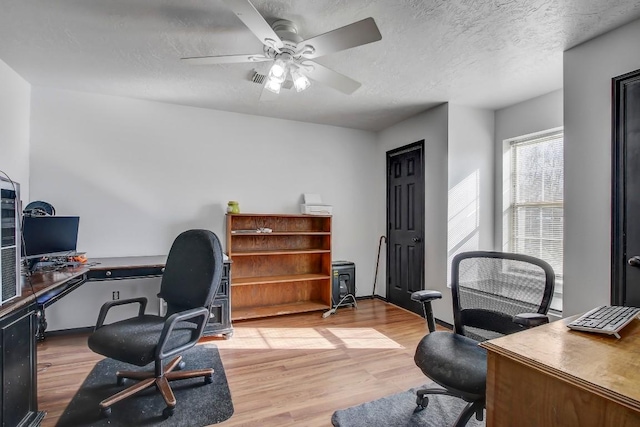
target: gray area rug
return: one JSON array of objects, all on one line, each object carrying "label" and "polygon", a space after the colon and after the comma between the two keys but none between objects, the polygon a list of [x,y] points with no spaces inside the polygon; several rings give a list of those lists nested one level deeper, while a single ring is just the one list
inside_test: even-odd
[{"label": "gray area rug", "polygon": [[[152,387],[112,406],[112,415],[108,418],[102,417],[98,405],[100,401],[118,392],[128,385],[132,384],[132,380],[125,380],[125,386],[117,386],[115,374],[116,370],[146,370],[111,359],[101,360],[89,374],[57,423],[57,427],[110,426],[114,427],[125,426],[149,426],[198,427],[218,423],[230,418],[234,411],[224,369],[216,346],[211,344],[197,346],[182,355],[186,364],[185,369],[200,369],[210,367],[214,368],[213,383],[205,384],[202,378],[189,379],[170,382],[177,401],[174,415],[166,420],[162,418],[162,411],[166,406],[160,394]],[[153,362],[146,369],[153,369]]]},{"label": "gray area rug", "polygon": [[[331,421],[334,427],[444,427],[453,425],[466,403],[460,399],[448,396],[438,395],[429,396],[429,404],[427,408],[419,412],[414,412],[416,405],[416,391],[419,387],[356,406],[334,412]],[[479,427],[485,425],[484,421],[480,422],[473,416],[466,426],[471,427]]]}]

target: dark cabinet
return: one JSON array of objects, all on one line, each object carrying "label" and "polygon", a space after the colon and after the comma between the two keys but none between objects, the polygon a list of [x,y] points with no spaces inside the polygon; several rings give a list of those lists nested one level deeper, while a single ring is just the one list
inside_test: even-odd
[{"label": "dark cabinet", "polygon": [[45,414],[37,410],[36,367],[36,343],[34,338],[36,327],[35,304],[1,318],[0,323],[0,378],[1,391],[0,398],[0,426],[35,426],[39,425]]},{"label": "dark cabinet", "polygon": [[210,308],[210,318],[204,333],[206,336],[221,335],[225,338],[230,338],[233,334],[231,319],[230,289],[231,263],[227,261],[224,265],[223,275],[219,291]]}]

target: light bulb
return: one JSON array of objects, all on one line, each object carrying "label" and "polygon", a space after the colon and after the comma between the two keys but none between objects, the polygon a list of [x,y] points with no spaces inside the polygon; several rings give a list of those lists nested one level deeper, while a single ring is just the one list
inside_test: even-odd
[{"label": "light bulb", "polygon": [[281,85],[285,81],[287,72],[288,62],[281,58],[277,58],[272,66],[269,71],[268,76],[271,80],[279,82]]},{"label": "light bulb", "polygon": [[279,59],[277,59],[271,68],[270,73],[273,77],[280,78],[281,78],[285,75],[286,69],[286,64],[283,60]]},{"label": "light bulb", "polygon": [[276,94],[279,94],[281,88],[282,82],[280,81],[275,80],[270,77],[266,81],[265,85],[265,89],[266,89]]},{"label": "light bulb", "polygon": [[291,74],[295,88],[296,88],[297,92],[300,92],[306,89],[311,85],[309,79],[296,68],[291,70]]}]

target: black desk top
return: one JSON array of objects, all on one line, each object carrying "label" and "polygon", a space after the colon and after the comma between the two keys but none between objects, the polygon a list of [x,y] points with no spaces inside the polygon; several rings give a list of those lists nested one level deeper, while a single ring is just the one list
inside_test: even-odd
[{"label": "black desk top", "polygon": [[157,255],[155,256],[143,256],[121,257],[89,258],[87,264],[91,270],[124,269],[146,267],[164,267],[167,257],[166,255]]},{"label": "black desk top", "polygon": [[164,267],[166,260],[166,256],[139,256],[135,257],[90,258],[86,265],[33,273],[29,277],[21,276],[22,292],[20,296],[0,305],[0,318],[32,304],[38,299],[46,298],[50,295],[63,291],[68,283],[92,271],[98,271],[112,269],[130,269],[144,267]]},{"label": "black desk top", "polygon": [[[8,315],[41,299],[46,299],[60,292],[64,292],[68,283],[82,276],[86,279],[86,275],[92,271],[99,272],[106,270],[126,270],[142,268],[151,268],[164,267],[167,257],[166,255],[157,255],[153,256],[110,257],[100,258],[90,258],[86,264],[75,267],[68,267],[56,270],[33,273],[28,278],[22,275],[22,295],[0,305],[0,317]],[[226,258],[225,263],[230,262]]]},{"label": "black desk top", "polygon": [[62,287],[70,281],[86,274],[90,270],[84,266],[78,267],[68,268],[52,271],[48,271],[35,273],[28,277],[21,276],[22,288],[22,292],[21,296],[15,298],[1,305],[0,306],[0,318],[35,302],[37,298],[57,288]]}]

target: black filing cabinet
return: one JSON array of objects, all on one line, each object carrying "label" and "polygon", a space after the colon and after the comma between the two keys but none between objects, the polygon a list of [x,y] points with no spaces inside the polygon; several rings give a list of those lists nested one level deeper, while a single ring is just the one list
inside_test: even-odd
[{"label": "black filing cabinet", "polygon": [[219,290],[210,308],[210,318],[203,334],[207,336],[216,335],[221,335],[228,340],[233,334],[233,329],[231,321],[230,282],[231,284],[231,263],[225,260],[223,271],[223,275]]}]

